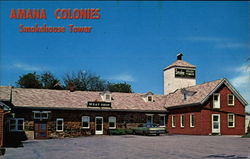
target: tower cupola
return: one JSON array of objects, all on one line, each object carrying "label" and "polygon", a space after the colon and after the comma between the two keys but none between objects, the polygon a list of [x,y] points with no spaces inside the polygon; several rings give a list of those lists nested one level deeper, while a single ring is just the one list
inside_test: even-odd
[{"label": "tower cupola", "polygon": [[183,60],[182,59],[183,54],[182,53],[178,53],[180,54],[177,54],[177,60],[173,63],[165,68],[164,71],[164,94],[168,94],[175,91],[177,89],[185,88],[186,87],[196,85],[196,66],[193,65]]}]

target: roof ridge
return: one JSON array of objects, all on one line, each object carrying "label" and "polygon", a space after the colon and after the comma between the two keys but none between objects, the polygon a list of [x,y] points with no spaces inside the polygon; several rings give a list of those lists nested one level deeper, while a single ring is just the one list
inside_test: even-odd
[{"label": "roof ridge", "polygon": [[207,82],[205,82],[200,84],[192,85],[194,86],[183,87],[186,88],[190,88],[202,85],[209,83],[210,83],[221,80],[221,81],[225,79],[226,78],[222,78],[220,79],[215,80]]},{"label": "roof ridge", "polygon": [[[65,90],[51,89],[37,88],[24,88],[14,87],[11,89],[20,89],[35,90],[41,90],[56,91],[62,91],[67,92],[65,91],[70,92],[70,90]],[[121,94],[132,94],[137,95],[135,94],[140,95],[142,95],[147,93],[148,92],[144,93],[140,93],[134,92],[130,93],[124,92],[112,92],[110,93]],[[100,93],[104,91],[89,91],[77,90],[73,91],[76,92],[87,92],[85,93],[89,92],[91,93],[93,92]],[[159,96],[163,96],[163,94],[155,94],[153,95]]]}]

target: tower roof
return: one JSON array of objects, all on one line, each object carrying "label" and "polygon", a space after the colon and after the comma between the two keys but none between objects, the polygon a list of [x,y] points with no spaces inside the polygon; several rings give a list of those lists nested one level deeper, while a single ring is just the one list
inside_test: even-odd
[{"label": "tower roof", "polygon": [[176,60],[175,62],[165,68],[164,67],[164,71],[173,67],[179,67],[194,68],[195,69],[197,67],[185,61],[181,60]]}]

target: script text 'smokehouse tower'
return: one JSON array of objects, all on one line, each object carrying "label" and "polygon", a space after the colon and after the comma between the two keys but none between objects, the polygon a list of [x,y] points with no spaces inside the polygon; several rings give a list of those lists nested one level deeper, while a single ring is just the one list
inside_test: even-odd
[{"label": "script text 'smokehouse tower'", "polygon": [[181,53],[177,55],[177,60],[173,63],[165,68],[164,71],[164,93],[165,95],[175,91],[175,90],[187,87],[196,85],[196,66],[195,66],[184,61],[182,59],[183,53],[182,55]]}]

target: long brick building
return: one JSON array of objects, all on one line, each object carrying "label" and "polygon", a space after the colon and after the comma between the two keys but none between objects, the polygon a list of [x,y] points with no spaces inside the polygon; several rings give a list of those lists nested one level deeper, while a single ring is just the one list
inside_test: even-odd
[{"label": "long brick building", "polygon": [[190,64],[182,60],[182,54],[179,54],[176,61],[164,69],[164,95],[156,95],[151,92],[143,93],[145,94],[135,93],[97,92],[83,91],[56,90],[40,89],[31,89],[7,87],[0,87],[0,140],[1,146],[10,144],[14,144],[18,140],[35,139],[58,138],[72,136],[78,136],[100,134],[108,134],[109,130],[120,128],[132,128],[137,126],[142,123],[155,123],[162,127],[165,127],[168,134],[183,134],[206,135],[216,134],[225,135],[243,135],[245,132],[245,106],[248,104],[227,79],[221,79],[197,85],[196,84],[196,66]]}]

